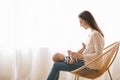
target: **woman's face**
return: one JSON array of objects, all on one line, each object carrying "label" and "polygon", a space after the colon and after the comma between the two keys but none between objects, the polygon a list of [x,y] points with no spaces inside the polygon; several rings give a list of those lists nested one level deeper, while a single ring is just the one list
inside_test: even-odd
[{"label": "woman's face", "polygon": [[86,21],[81,18],[79,18],[80,21],[80,25],[85,29],[87,29],[89,27],[88,24],[85,22]]}]

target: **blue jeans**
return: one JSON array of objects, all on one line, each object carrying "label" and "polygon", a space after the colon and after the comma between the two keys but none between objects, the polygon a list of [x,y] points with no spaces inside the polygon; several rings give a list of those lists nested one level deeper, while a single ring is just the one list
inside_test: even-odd
[{"label": "blue jeans", "polygon": [[74,64],[70,65],[72,64],[67,64],[64,62],[56,62],[54,63],[50,73],[49,74],[48,78],[46,79],[49,80],[58,80],[59,78],[59,72],[62,71],[71,71],[76,69],[84,65],[84,61],[83,60],[79,60],[79,62],[74,62]]}]

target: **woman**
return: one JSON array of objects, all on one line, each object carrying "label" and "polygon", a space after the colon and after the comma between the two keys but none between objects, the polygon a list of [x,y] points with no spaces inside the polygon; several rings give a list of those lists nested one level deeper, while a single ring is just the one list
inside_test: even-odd
[{"label": "woman", "polygon": [[[48,80],[58,80],[59,78],[59,72],[62,71],[71,71],[76,69],[82,66],[90,61],[94,58],[100,55],[101,53],[102,55],[102,51],[104,47],[104,35],[98,26],[94,18],[90,12],[88,11],[84,11],[78,15],[80,22],[81,26],[85,29],[88,30],[86,29],[90,29],[91,32],[90,33],[88,37],[88,42],[87,40],[86,48],[82,51],[84,52],[79,53],[80,51],[80,50],[77,52],[75,52],[79,54],[74,54],[74,51],[73,54],[71,55],[74,59],[78,59],[78,61],[71,65],[69,64],[64,63],[66,62],[55,62],[47,79]],[[100,60],[98,61],[96,61],[93,65],[92,63],[89,67],[88,65],[88,68],[93,69],[100,69],[101,67],[101,65],[100,65],[102,61]]]}]

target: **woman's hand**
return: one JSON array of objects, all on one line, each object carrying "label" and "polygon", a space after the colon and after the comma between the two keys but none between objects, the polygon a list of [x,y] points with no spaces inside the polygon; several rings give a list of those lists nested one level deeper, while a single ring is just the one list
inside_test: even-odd
[{"label": "woman's hand", "polygon": [[73,52],[70,50],[68,50],[68,56],[69,54],[72,58],[77,59],[81,59],[79,60],[83,59],[83,54],[82,53],[86,46],[83,42],[82,44],[83,48],[77,52]]},{"label": "woman's hand", "polygon": [[86,47],[85,43],[82,42],[82,48],[85,49]]},{"label": "woman's hand", "polygon": [[78,54],[75,52],[74,51],[71,55],[72,58],[82,60],[83,58],[83,54]]},{"label": "woman's hand", "polygon": [[69,54],[72,58],[76,58],[76,54],[78,54],[76,52],[72,52],[71,50],[66,51],[68,52],[68,56]]}]

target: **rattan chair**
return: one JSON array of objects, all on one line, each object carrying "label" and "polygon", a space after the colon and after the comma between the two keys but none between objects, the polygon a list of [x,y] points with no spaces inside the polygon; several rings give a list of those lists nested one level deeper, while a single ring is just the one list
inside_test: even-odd
[{"label": "rattan chair", "polygon": [[[109,69],[111,65],[115,59],[118,52],[119,47],[120,43],[120,42],[116,42],[110,45],[105,48],[104,48],[103,52],[104,53],[99,56],[95,58],[88,63],[81,67],[70,72],[76,75],[75,76],[74,80],[79,80],[79,76],[80,77],[91,79],[95,79],[99,77],[107,71],[108,71],[109,77],[110,75],[110,80],[112,80],[112,76]],[[94,62],[100,60],[98,59],[102,59],[102,65],[101,63],[102,66],[100,70],[94,69],[92,69],[88,68],[88,66],[93,64]]]}]

